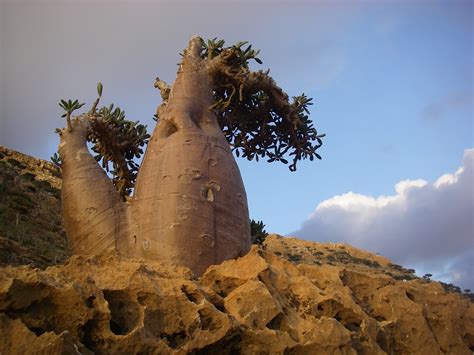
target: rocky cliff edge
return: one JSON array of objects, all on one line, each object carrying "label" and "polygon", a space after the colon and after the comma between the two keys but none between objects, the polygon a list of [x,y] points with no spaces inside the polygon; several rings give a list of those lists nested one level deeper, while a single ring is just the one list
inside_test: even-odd
[{"label": "rocky cliff edge", "polygon": [[248,255],[210,267],[200,279],[194,279],[189,269],[108,257],[88,258],[73,256],[64,264],[42,270],[28,266],[7,267],[0,270],[0,353],[89,354],[139,353],[146,354],[451,354],[471,354],[474,347],[474,308],[469,298],[445,290],[439,283],[413,277],[409,271],[392,264],[388,260],[342,244],[320,244],[272,235],[267,240],[264,248],[254,246]]}]

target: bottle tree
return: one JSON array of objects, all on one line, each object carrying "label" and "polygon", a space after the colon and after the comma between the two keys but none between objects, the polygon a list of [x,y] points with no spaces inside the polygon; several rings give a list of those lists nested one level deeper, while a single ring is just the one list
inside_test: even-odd
[{"label": "bottle tree", "polygon": [[[98,85],[98,98],[87,112],[72,116],[83,104],[75,100],[61,100],[60,106],[65,110],[66,128],[57,130],[60,136],[59,152],[63,178],[62,196],[64,221],[69,243],[74,254],[91,255],[117,253],[123,256],[187,266],[198,276],[210,265],[248,253],[251,243],[247,198],[239,170],[232,153],[250,160],[264,158],[269,162],[283,162],[293,172],[299,159],[322,159],[316,151],[323,143],[308,116],[308,108],[312,100],[304,95],[290,99],[269,75],[269,71],[251,71],[248,64],[252,59],[261,64],[258,53],[243,41],[226,48],[223,40],[210,40],[206,42],[195,35],[184,50],[175,82],[171,87],[157,77],[154,86],[160,90],[162,101],[155,115],[157,123],[151,136],[147,134],[145,126],[126,119],[124,111],[112,105],[99,108],[102,92],[102,83]],[[134,160],[142,155],[146,145],[146,152],[139,167]]]}]

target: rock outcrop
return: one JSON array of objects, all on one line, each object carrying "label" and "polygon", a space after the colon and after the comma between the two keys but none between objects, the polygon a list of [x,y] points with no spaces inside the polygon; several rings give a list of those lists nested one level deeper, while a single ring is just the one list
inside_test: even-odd
[{"label": "rock outcrop", "polygon": [[471,354],[474,347],[474,305],[468,297],[446,291],[439,283],[417,278],[407,270],[392,264],[388,260],[342,244],[319,244],[271,235],[263,248],[254,246],[248,255],[210,267],[201,278],[195,279],[188,268],[166,266],[159,263],[126,260],[115,257],[72,257],[63,265],[52,266],[43,271],[27,266],[2,268],[0,272],[0,354],[30,353],[59,354],[65,353],[102,354],[128,353],[162,354]]}]

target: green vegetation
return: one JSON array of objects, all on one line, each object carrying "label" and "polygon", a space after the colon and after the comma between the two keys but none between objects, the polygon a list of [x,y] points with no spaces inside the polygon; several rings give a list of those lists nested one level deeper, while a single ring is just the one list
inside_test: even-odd
[{"label": "green vegetation", "polygon": [[291,101],[288,96],[275,82],[269,75],[269,71],[261,71],[254,72],[249,69],[250,60],[263,64],[257,56],[260,50],[255,50],[246,42],[240,42],[225,48],[225,41],[215,38],[207,41],[202,40],[202,46],[201,57],[216,62],[211,68],[213,82],[214,102],[212,108],[216,114],[220,126],[236,155],[244,157],[250,160],[267,157],[268,162],[278,161],[288,165],[288,158],[292,159],[289,169],[295,172],[297,162],[302,159],[322,159],[316,150],[321,147],[324,134],[319,134],[309,118],[308,108],[312,103],[312,99],[303,94],[293,97]]},{"label": "green vegetation", "polygon": [[60,154],[57,152],[56,151],[50,159],[52,163],[59,167],[61,167],[62,160]]},{"label": "green vegetation", "polygon": [[262,221],[258,221],[258,222],[252,219],[250,222],[251,235],[251,239],[253,244],[262,245],[268,235],[264,228],[265,226]]},{"label": "green vegetation", "polygon": [[297,263],[301,261],[302,259],[302,255],[298,254],[291,254],[291,253],[287,255],[288,260],[292,262]]},{"label": "green vegetation", "polygon": [[[102,96],[103,89],[103,85],[99,82],[97,86],[98,97],[93,104],[91,109],[86,113],[80,115],[81,118],[86,119],[89,125],[87,139],[92,145],[92,150],[95,154],[94,157],[104,170],[111,174],[113,182],[120,194],[124,198],[130,194],[134,186],[138,171],[139,166],[135,160],[140,158],[143,153],[143,148],[147,143],[150,136],[147,132],[147,126],[141,124],[137,121],[131,121],[126,119],[125,111],[111,104],[97,109],[99,103]],[[72,112],[82,107],[85,103],[79,103],[78,100],[61,100],[59,105],[66,111],[62,116],[67,118],[68,125],[68,129],[71,129],[71,116]],[[62,161],[60,154],[56,153],[51,158],[52,162],[60,167]]]}]

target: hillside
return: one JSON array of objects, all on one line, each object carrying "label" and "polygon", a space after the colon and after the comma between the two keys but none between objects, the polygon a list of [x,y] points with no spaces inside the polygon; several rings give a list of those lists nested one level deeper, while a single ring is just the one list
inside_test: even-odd
[{"label": "hillside", "polygon": [[52,164],[2,148],[0,152],[0,260],[4,266],[0,268],[0,353],[93,354],[141,353],[146,354],[441,354],[471,354],[474,349],[474,306],[469,294],[461,294],[457,288],[415,276],[414,271],[392,263],[387,259],[344,244],[318,243],[272,235],[267,238],[263,246],[254,246],[246,256],[210,267],[201,278],[195,278],[189,269],[116,257],[68,257],[65,235],[60,216],[59,188],[61,183],[59,170]]},{"label": "hillside", "polygon": [[60,169],[51,163],[16,152],[0,146],[0,265],[15,265],[30,264],[42,268],[65,260],[69,255],[67,248],[66,236],[62,224],[61,212],[60,191],[61,186]]}]

